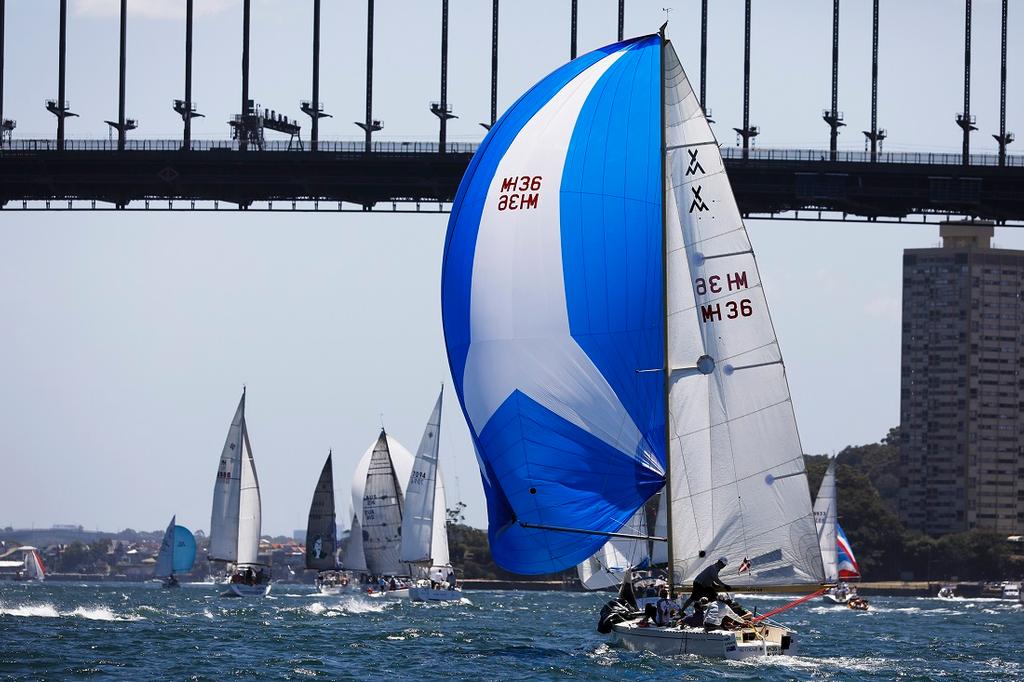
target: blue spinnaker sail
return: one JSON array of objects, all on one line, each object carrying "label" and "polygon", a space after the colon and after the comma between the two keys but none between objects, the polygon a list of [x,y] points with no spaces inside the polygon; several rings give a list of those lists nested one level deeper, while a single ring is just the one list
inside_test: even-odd
[{"label": "blue spinnaker sail", "polygon": [[454,384],[474,439],[488,503],[490,548],[497,563],[509,571],[524,574],[550,573],[571,567],[595,553],[607,537],[528,527],[537,525],[603,532],[616,532],[664,483],[665,454],[664,315],[661,37],[647,36],[598,49],[554,71],[519,99],[492,128],[467,169],[453,206],[446,240],[442,282],[443,327]]},{"label": "blue spinnaker sail", "polygon": [[191,571],[193,566],[196,554],[196,544],[195,539],[191,531],[181,525],[175,525],[174,530],[173,572],[178,573],[187,573]]}]

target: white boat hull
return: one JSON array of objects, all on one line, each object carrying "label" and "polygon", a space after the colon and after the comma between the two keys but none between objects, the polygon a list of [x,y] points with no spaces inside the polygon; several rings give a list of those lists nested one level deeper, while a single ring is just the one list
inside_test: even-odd
[{"label": "white boat hull", "polygon": [[851,597],[851,595],[847,595],[846,597],[840,597],[836,595],[828,593],[822,594],[822,600],[827,603],[837,605],[843,605],[845,606]]},{"label": "white boat hull", "polygon": [[428,586],[424,587],[414,587],[409,589],[409,598],[413,601],[423,602],[436,601],[459,601],[462,597],[462,590],[458,589],[433,589]]},{"label": "white boat hull", "polygon": [[702,629],[677,627],[666,628],[653,626],[639,627],[636,620],[612,625],[613,639],[633,651],[648,651],[665,656],[690,654],[714,658],[735,660],[768,655],[793,654],[796,644],[794,633],[784,628],[773,626],[763,628],[763,638],[751,636],[751,631],[718,631],[706,632]]},{"label": "white boat hull", "polygon": [[410,596],[410,588],[400,588],[402,589],[380,591],[376,590],[367,593],[368,597],[375,598],[408,599]]},{"label": "white boat hull", "polygon": [[226,590],[220,595],[223,597],[262,597],[268,595],[271,590],[271,583],[260,585],[249,585],[242,583],[229,583]]}]

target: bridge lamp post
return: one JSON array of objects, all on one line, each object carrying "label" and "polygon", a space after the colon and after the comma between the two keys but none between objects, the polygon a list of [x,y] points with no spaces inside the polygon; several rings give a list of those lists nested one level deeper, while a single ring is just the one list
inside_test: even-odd
[{"label": "bridge lamp post", "polygon": [[878,59],[879,37],[879,0],[873,0],[873,24],[872,57],[871,117],[871,131],[862,131],[866,137],[865,146],[870,149],[870,158],[872,162],[876,161],[878,152],[882,142],[886,136],[885,129],[879,130],[877,121],[878,83]]},{"label": "bridge lamp post", "polygon": [[452,108],[447,101],[447,72],[448,50],[448,22],[449,0],[442,0],[441,55],[440,101],[430,103],[430,111],[439,118],[439,154],[446,153],[446,126],[448,119],[457,118],[452,112]]},{"label": "bridge lamp post", "polygon": [[70,105],[65,96],[67,7],[67,0],[60,0],[59,11],[58,75],[58,99],[45,100],[45,108],[57,117],[57,149],[62,151],[65,147],[65,118],[78,116],[70,111]]},{"label": "bridge lamp post", "polygon": [[186,5],[185,58],[185,92],[183,100],[173,100],[173,108],[183,119],[183,140],[182,149],[187,150],[191,149],[191,119],[195,117],[203,117],[203,114],[197,112],[195,104],[192,100],[192,47],[193,25],[193,0],[187,0]]},{"label": "bridge lamp post", "polygon": [[838,111],[838,79],[839,57],[839,0],[833,0],[833,31],[831,108],[822,112],[823,119],[830,127],[830,161],[837,161],[837,147],[839,128],[845,125],[842,112]]},{"label": "bridge lamp post", "polygon": [[999,166],[1005,166],[1006,156],[1006,146],[1014,141],[1014,133],[1006,131],[1006,93],[1007,71],[1007,31],[1008,9],[1008,0],[1002,0],[1001,63],[1000,115],[1000,131],[998,135],[993,135],[999,146]]},{"label": "bridge lamp post", "polygon": [[491,86],[490,117],[489,122],[479,124],[487,130],[490,130],[496,121],[497,113],[497,85],[498,63],[498,37],[499,15],[499,0],[493,0],[492,9],[492,42],[491,65]]},{"label": "bridge lamp post", "polygon": [[733,129],[742,140],[743,158],[747,160],[749,153],[750,140],[759,134],[759,127],[750,125],[749,118],[750,64],[751,28],[751,0],[745,0],[744,63],[744,85],[743,108],[743,127]]},{"label": "bridge lamp post", "polygon": [[312,98],[308,101],[301,101],[300,106],[301,110],[311,118],[310,150],[314,152],[318,150],[318,122],[321,117],[331,117],[323,111],[323,105],[319,98],[319,72],[320,50],[320,0],[314,0],[313,15],[312,81]]},{"label": "bridge lamp post", "polygon": [[962,165],[970,165],[970,132],[977,130],[976,124],[976,117],[970,113],[971,51],[971,0],[965,0],[965,38],[964,101],[963,113],[956,114],[956,122],[963,132],[962,155]]},{"label": "bridge lamp post", "polygon": [[125,112],[126,84],[126,33],[127,11],[127,0],[120,0],[120,31],[119,54],[119,108],[117,121],[104,120],[106,124],[118,133],[117,151],[125,151],[127,131],[136,129],[138,125],[137,119],[128,119]]},{"label": "bridge lamp post", "polygon": [[366,71],[366,101],[365,122],[356,122],[354,123],[365,131],[365,152],[369,153],[372,148],[372,133],[381,130],[383,126],[380,120],[372,119],[372,83],[373,61],[373,26],[374,0],[367,0],[367,48]]}]

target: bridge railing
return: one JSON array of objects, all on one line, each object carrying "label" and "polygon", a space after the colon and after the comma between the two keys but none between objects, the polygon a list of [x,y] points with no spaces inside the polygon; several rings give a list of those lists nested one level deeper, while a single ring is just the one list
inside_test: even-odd
[{"label": "bridge railing", "polygon": [[[372,151],[376,153],[397,154],[413,154],[436,153],[440,150],[437,142],[411,141],[378,141],[371,144]],[[128,139],[125,146],[127,151],[178,151],[183,149],[181,139]],[[7,151],[57,151],[57,141],[48,139],[16,139],[0,145],[0,153]],[[67,139],[64,146],[65,151],[117,151],[118,142],[114,140],[94,139]],[[247,152],[282,152],[309,153],[308,146],[285,140],[266,140],[261,149],[250,143]],[[366,144],[362,141],[341,141],[319,140],[318,153],[364,153]],[[239,151],[237,140],[192,140],[189,149],[193,151]],[[445,145],[447,153],[474,153],[477,147],[477,143],[451,142]]]},{"label": "bridge railing", "polygon": [[[873,162],[869,151],[838,151],[835,159],[840,162],[861,163],[882,163],[928,165],[962,165],[962,155],[954,153],[912,152],[878,152]],[[746,159],[755,160],[809,162],[829,160],[829,151],[816,149],[754,148],[747,150]],[[414,154],[435,153],[439,151],[439,143],[420,141],[375,141],[371,147],[373,153],[394,154]],[[15,139],[0,144],[0,153],[8,151],[20,152],[57,151],[57,141],[49,139]],[[182,149],[181,139],[130,139],[126,141],[126,151],[177,151]],[[117,141],[100,139],[70,139],[65,141],[65,151],[117,151]],[[362,154],[365,149],[364,141],[350,140],[341,141],[319,140],[318,153]],[[250,144],[247,153],[272,152],[309,153],[308,147],[284,140],[266,140],[260,148]],[[217,152],[239,151],[237,140],[192,140],[189,150]],[[971,166],[999,166],[999,157],[994,154],[972,154],[969,158]],[[448,142],[446,148],[447,153],[464,154],[475,152],[479,145],[471,142]],[[744,159],[744,151],[737,147],[721,147],[723,158],[730,160]],[[1006,155],[1005,166],[1024,167],[1024,155]]]},{"label": "bridge railing", "polygon": [[[878,152],[874,158],[874,163],[885,163],[927,165],[962,165],[962,154],[952,153],[912,152]],[[770,160],[808,162],[829,160],[831,153],[827,150],[772,148],[754,148],[747,151],[747,158],[751,160]],[[836,160],[840,162],[863,163],[872,163],[870,151],[836,151]],[[999,166],[999,157],[995,154],[971,154],[969,157],[970,165],[987,166]],[[740,160],[744,158],[743,149],[736,147],[720,147],[724,159]],[[1024,166],[1024,155],[1007,155],[1005,165],[1019,167]]]}]

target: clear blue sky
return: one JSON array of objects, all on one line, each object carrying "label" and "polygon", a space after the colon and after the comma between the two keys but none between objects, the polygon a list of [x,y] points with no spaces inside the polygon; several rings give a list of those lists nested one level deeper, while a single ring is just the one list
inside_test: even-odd
[{"label": "clear blue sky", "polygon": [[[375,438],[380,422],[411,450],[416,447],[440,383],[449,381],[440,329],[439,276],[446,215],[14,213],[0,213],[0,470],[0,525],[79,523],[103,529],[161,528],[173,512],[187,526],[207,529],[216,463],[243,382],[249,386],[248,418],[264,500],[264,533],[287,533],[304,526],[312,490],[328,448],[333,447],[340,508],[348,509],[348,482],[356,460]],[[806,452],[823,452],[878,439],[899,420],[901,249],[937,244],[935,227],[749,221],[786,362]],[[880,116],[888,150],[960,151],[960,131],[952,119],[962,107],[962,0],[882,0]],[[827,147],[828,129],[819,116],[830,100],[831,0],[754,1],[752,122],[762,128],[760,147]],[[427,107],[438,98],[440,0],[376,0],[375,114],[386,126],[378,139],[436,140],[437,122]],[[134,137],[178,137],[182,126],[170,103],[182,95],[183,0],[129,0],[128,114],[141,120]],[[4,116],[18,119],[17,137],[53,138],[55,122],[42,103],[56,95],[57,0],[8,0]],[[67,94],[78,117],[68,121],[68,137],[107,137],[104,119],[117,116],[117,0],[70,0]],[[253,0],[251,94],[264,105],[300,119],[299,100],[309,98],[311,0]],[[194,98],[205,117],[193,123],[196,138],[225,138],[239,99],[240,0],[197,0]],[[502,2],[499,110],[568,57],[569,0]],[[333,118],[321,122],[322,139],[360,138],[353,121],[363,119],[365,1],[323,0],[322,99]],[[490,1],[451,0],[449,99],[460,118],[450,122],[449,140],[479,141],[489,109]],[[743,1],[715,0],[711,4],[708,97],[720,142],[734,144],[732,127],[741,125]],[[842,148],[861,149],[869,114],[871,1],[843,0],[840,105],[849,124],[839,139]],[[994,151],[998,117],[999,1],[975,0],[973,110],[978,116],[975,150]],[[627,0],[626,35],[654,32],[671,6],[669,33],[694,81],[699,73],[699,0]],[[483,496],[466,426],[453,399],[444,412],[442,458],[450,499],[464,499],[472,525],[486,524]],[[580,1],[580,53],[615,40],[616,0]],[[1024,56],[1024,14],[1011,14],[1009,128],[1024,130]],[[1024,248],[1024,233],[1003,229],[995,237],[1003,248]]]}]

